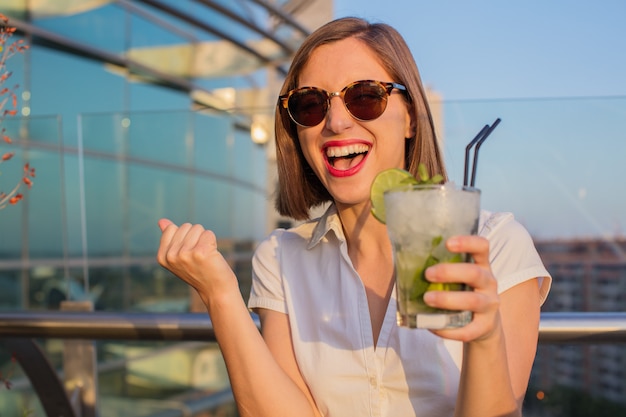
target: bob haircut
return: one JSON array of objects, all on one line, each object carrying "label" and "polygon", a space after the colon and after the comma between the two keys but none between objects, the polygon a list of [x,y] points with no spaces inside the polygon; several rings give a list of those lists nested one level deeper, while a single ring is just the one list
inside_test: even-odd
[{"label": "bob haircut", "polygon": [[[393,81],[404,85],[407,90],[405,95],[409,104],[409,109],[416,124],[415,137],[406,139],[405,156],[405,168],[417,177],[417,168],[420,163],[424,164],[431,176],[438,173],[447,179],[442,156],[436,140],[432,116],[427,102],[417,66],[405,41],[395,29],[385,23],[371,23],[359,18],[348,17],[335,20],[323,25],[306,38],[295,55],[279,95],[285,94],[298,86],[298,79],[311,54],[317,47],[349,38],[356,38],[372,49],[383,67],[391,75]],[[298,138],[296,125],[290,118],[286,110],[278,102],[275,117],[276,152],[278,173],[278,187],[275,198],[276,208],[280,214],[298,220],[308,220],[312,208],[333,200],[305,159]]]}]

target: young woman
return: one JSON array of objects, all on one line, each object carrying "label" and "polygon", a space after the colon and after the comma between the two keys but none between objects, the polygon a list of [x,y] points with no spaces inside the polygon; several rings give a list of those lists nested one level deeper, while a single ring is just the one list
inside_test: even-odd
[{"label": "young woman", "polygon": [[[424,163],[432,174],[445,172],[417,68],[405,42],[392,27],[347,17],[323,25],[304,42],[295,57],[278,100],[276,131],[279,184],[276,206],[281,214],[306,221],[292,229],[275,231],[258,247],[253,260],[253,287],[247,306],[241,296],[236,277],[216,248],[215,235],[199,225],[184,224],[179,227],[164,218],[158,223],[163,232],[158,257],[160,263],[197,290],[208,309],[226,364],[241,416],[395,416],[521,416],[521,407],[536,350],[540,306],[548,292],[550,279],[527,232],[508,214],[482,211],[478,236],[459,236],[446,241],[450,251],[471,253],[474,262],[431,266],[425,275],[433,282],[465,282],[474,289],[470,292],[427,292],[424,300],[433,307],[473,311],[473,321],[463,328],[432,331],[403,328],[396,326],[392,251],[385,227],[370,214],[369,190],[375,175],[388,168],[404,168],[415,174],[419,163]],[[308,220],[311,208],[329,202],[326,213],[318,219]],[[260,315],[262,330],[260,335],[250,317],[248,307]]]}]

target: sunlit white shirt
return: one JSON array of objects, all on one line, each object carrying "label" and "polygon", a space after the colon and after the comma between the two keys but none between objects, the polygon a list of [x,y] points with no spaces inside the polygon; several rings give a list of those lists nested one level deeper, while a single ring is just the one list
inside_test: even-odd
[{"label": "sunlit white shirt", "polygon": [[[330,207],[321,218],[288,230],[278,229],[259,245],[253,259],[253,284],[248,305],[251,309],[264,308],[288,314],[297,363],[321,413],[326,417],[403,416],[450,417],[453,413],[459,381],[462,354],[461,343],[442,339],[425,330],[409,329],[397,327],[395,292],[390,300],[376,347],[374,346],[365,288],[351,262],[339,218],[334,207]],[[498,290],[502,292],[523,281],[538,277],[543,302],[549,290],[551,279],[543,265],[527,232],[509,213],[492,213],[483,211],[480,218],[479,234],[489,239],[492,270],[498,281]]]}]

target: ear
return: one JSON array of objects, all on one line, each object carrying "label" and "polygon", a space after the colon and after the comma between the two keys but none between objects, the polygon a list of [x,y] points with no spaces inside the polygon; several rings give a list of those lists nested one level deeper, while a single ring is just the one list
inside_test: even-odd
[{"label": "ear", "polygon": [[405,138],[407,139],[411,139],[415,138],[416,134],[417,123],[416,122],[416,117],[415,115],[412,107],[409,107],[408,110],[406,117],[405,128]]}]

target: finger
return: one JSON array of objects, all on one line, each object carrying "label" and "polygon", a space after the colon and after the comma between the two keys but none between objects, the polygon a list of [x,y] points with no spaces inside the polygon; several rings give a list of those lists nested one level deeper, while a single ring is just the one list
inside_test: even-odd
[{"label": "finger", "polygon": [[230,265],[225,260],[221,253],[218,250],[216,237],[213,231],[209,230],[204,230],[200,235],[193,253],[195,261],[203,265],[210,265],[214,271],[220,270],[222,275],[231,269]]},{"label": "finger", "polygon": [[443,338],[456,340],[464,342],[477,341],[483,339],[488,339],[491,335],[496,334],[499,326],[501,326],[499,315],[497,311],[493,314],[484,314],[474,313],[471,322],[463,327],[437,330],[430,330],[435,334]]},{"label": "finger", "polygon": [[440,309],[460,311],[471,311],[475,313],[484,313],[492,310],[497,307],[498,301],[498,296],[490,294],[468,290],[466,291],[427,291],[424,295],[424,302],[431,307]]},{"label": "finger", "polygon": [[431,330],[431,332],[440,337],[447,339],[456,340],[464,342],[468,342],[479,338],[484,332],[483,325],[479,324],[474,320],[468,324],[459,328],[447,329],[435,330]]},{"label": "finger", "polygon": [[491,292],[497,292],[497,284],[492,276],[490,269],[475,264],[467,263],[439,263],[426,269],[425,276],[428,281],[434,283],[461,283],[466,284],[476,290]]},{"label": "finger", "polygon": [[205,231],[204,226],[197,224],[191,226],[184,237],[181,243],[180,251],[182,252],[193,251],[197,247],[199,239]]},{"label": "finger", "polygon": [[446,242],[447,249],[456,253],[469,253],[477,264],[485,266],[485,265],[489,265],[489,241],[481,236],[473,235],[466,236],[456,236],[449,238]]},{"label": "finger", "polygon": [[158,223],[159,227],[162,232],[157,253],[157,260],[159,264],[165,267],[168,267],[167,254],[171,246],[172,240],[178,229],[176,225],[168,219],[160,219]]},{"label": "finger", "polygon": [[184,240],[187,233],[191,226],[189,223],[184,223],[179,227],[167,219],[163,222],[159,222],[165,227],[160,240],[160,245],[157,254],[157,259],[161,265],[171,270],[170,265],[175,261],[179,254],[181,245]]},{"label": "finger", "polygon": [[197,246],[202,249],[206,253],[210,253],[217,250],[217,240],[216,236],[213,231],[209,230],[203,230],[203,231],[198,240]]},{"label": "finger", "polygon": [[[187,235],[193,226],[189,223],[184,223],[177,227],[171,239],[169,252],[173,252],[177,253],[180,249]],[[168,233],[170,229],[166,229],[166,233]]]},{"label": "finger", "polygon": [[161,231],[164,232],[167,227],[174,224],[172,221],[166,218],[163,218],[158,221],[158,225]]}]

